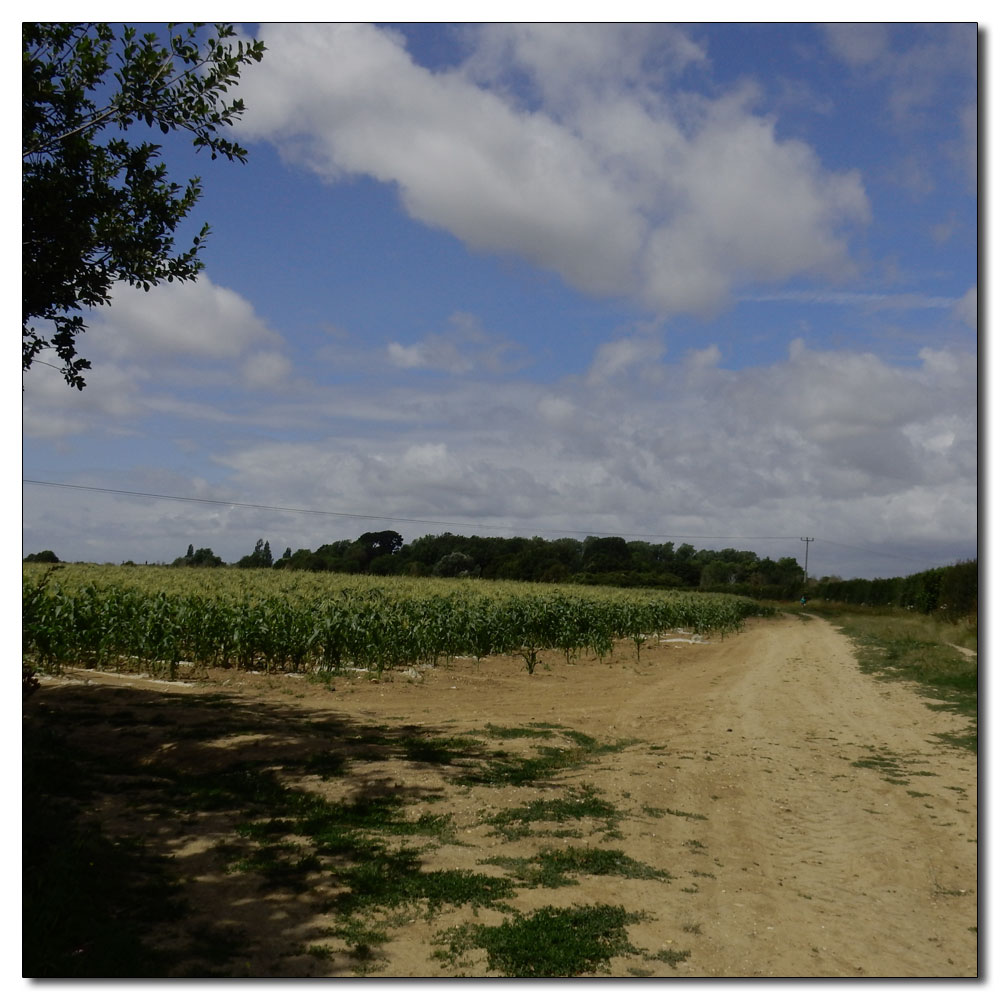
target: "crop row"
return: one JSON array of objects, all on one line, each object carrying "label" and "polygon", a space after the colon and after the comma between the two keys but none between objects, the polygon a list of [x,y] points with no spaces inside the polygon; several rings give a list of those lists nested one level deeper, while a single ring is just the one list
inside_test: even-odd
[{"label": "crop row", "polygon": [[155,592],[119,584],[66,587],[45,578],[25,579],[23,594],[23,650],[27,660],[45,670],[76,662],[93,667],[130,663],[173,676],[179,663],[276,671],[333,670],[351,666],[375,670],[466,655],[520,654],[531,673],[541,649],[560,649],[568,659],[583,651],[607,656],[617,639],[632,639],[638,652],[649,635],[677,628],[724,634],[740,629],[746,617],[763,612],[756,604],[740,597],[675,593],[661,595],[605,592],[593,596],[550,589],[408,593],[356,588],[319,596],[290,593],[255,595]]}]

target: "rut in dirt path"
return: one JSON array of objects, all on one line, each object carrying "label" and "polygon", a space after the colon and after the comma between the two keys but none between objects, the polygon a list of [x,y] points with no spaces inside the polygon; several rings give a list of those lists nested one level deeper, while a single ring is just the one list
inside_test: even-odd
[{"label": "rut in dirt path", "polygon": [[619,712],[619,728],[647,729],[657,720],[662,738],[675,750],[668,791],[680,809],[708,817],[698,830],[706,855],[716,860],[719,876],[702,885],[690,908],[700,916],[703,935],[684,975],[861,976],[968,976],[976,974],[976,757],[937,740],[933,734],[959,726],[951,716],[930,710],[914,689],[898,682],[885,683],[861,672],[846,638],[825,621],[784,618],[720,644],[685,670],[665,673]]}]

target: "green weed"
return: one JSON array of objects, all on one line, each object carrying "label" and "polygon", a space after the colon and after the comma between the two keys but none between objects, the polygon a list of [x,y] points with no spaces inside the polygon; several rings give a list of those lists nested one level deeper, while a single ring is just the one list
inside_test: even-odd
[{"label": "green weed", "polygon": [[502,810],[487,817],[485,822],[494,827],[496,835],[508,840],[539,835],[539,831],[531,829],[531,825],[538,823],[562,823],[584,819],[602,820],[603,824],[599,829],[605,832],[611,831],[622,814],[612,803],[598,797],[592,787],[585,785],[576,790],[570,790],[564,797],[556,799],[536,799],[524,806]]},{"label": "green weed", "polygon": [[434,953],[443,965],[452,964],[471,948],[486,950],[488,969],[509,977],[528,978],[569,977],[608,970],[610,960],[616,956],[641,954],[629,941],[625,926],[643,919],[640,914],[627,912],[620,906],[593,905],[562,908],[545,907],[525,916],[520,915],[507,919],[499,926],[465,924],[438,935],[435,941],[446,946]]},{"label": "green weed", "polygon": [[[557,730],[543,734],[546,739],[558,735],[569,741],[572,746],[535,746],[535,756],[515,755],[502,750],[492,752],[487,760],[471,764],[467,772],[454,779],[459,784],[498,786],[503,785],[527,785],[550,778],[560,771],[582,767],[601,756],[617,752],[637,742],[629,739],[606,744],[582,732],[561,727]],[[517,736],[525,735],[518,730]]]},{"label": "green weed", "polygon": [[631,879],[647,879],[665,881],[671,879],[669,873],[630,858],[621,851],[570,847],[558,850],[544,849],[530,858],[494,857],[483,859],[482,863],[496,865],[510,870],[521,883],[529,887],[541,886],[552,888],[577,884],[576,880],[568,877],[567,873],[602,875]]}]

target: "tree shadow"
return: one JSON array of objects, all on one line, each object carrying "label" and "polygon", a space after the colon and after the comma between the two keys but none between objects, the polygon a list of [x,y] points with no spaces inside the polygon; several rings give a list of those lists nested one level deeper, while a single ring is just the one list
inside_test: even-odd
[{"label": "tree shadow", "polygon": [[488,744],[428,727],[366,723],[341,712],[219,694],[176,693],[92,683],[85,685],[44,685],[23,706],[24,976],[31,978],[64,977],[345,976],[370,969],[378,951],[360,943],[348,951],[317,942],[352,939],[347,929],[365,897],[390,906],[411,903],[432,907],[472,895],[484,903],[510,896],[508,880],[451,871],[447,889],[422,869],[422,857],[455,837],[447,814],[435,809],[447,781],[488,759]]}]

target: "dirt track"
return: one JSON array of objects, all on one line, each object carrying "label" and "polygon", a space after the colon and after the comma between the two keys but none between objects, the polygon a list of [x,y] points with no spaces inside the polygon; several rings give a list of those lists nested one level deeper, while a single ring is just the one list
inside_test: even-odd
[{"label": "dirt track", "polygon": [[[523,913],[545,905],[603,902],[645,911],[651,919],[629,926],[630,941],[651,953],[667,948],[690,952],[676,967],[632,957],[612,960],[612,975],[647,974],[684,977],[963,977],[977,975],[977,758],[935,739],[936,734],[965,728],[954,716],[931,710],[911,688],[861,674],[847,640],[824,620],[786,617],[752,624],[739,635],[702,644],[666,643],[644,649],[638,663],[632,645],[622,645],[609,663],[585,659],[568,665],[559,653],[542,658],[547,666],[528,677],[517,660],[462,661],[423,672],[419,682],[398,673],[393,681],[338,680],[333,692],[299,679],[225,674],[223,691],[249,703],[345,717],[368,724],[415,725],[454,735],[493,726],[553,723],[605,740],[638,741],[539,787],[461,788],[449,782],[448,770],[391,758],[360,763],[351,771],[351,786],[419,788],[447,796],[434,809],[453,815],[461,842],[436,847],[426,864],[504,874],[481,859],[500,853],[528,855],[559,843],[544,835],[500,845],[483,815],[586,783],[623,811],[614,848],[674,876],[667,882],[582,875],[575,887],[526,889],[513,903]],[[244,971],[254,975],[351,975],[343,960],[283,959],[291,942],[314,941],[319,922],[303,899],[259,901],[257,905],[282,909],[281,934],[270,933]],[[454,976],[431,956],[435,932],[468,919],[497,923],[501,915],[466,909],[398,927],[384,950],[378,976]],[[204,868],[204,844],[189,826],[160,830],[158,847],[188,869],[193,897],[208,908],[222,887]],[[43,684],[39,702],[53,704],[75,690],[100,701],[109,686],[171,692],[171,704],[182,704],[175,691],[206,692],[206,682],[186,689],[95,675],[83,690],[80,673]],[[126,805],[109,799],[101,822],[112,825]],[[487,975],[482,951],[462,974]],[[608,847],[591,831],[588,845]]]}]

